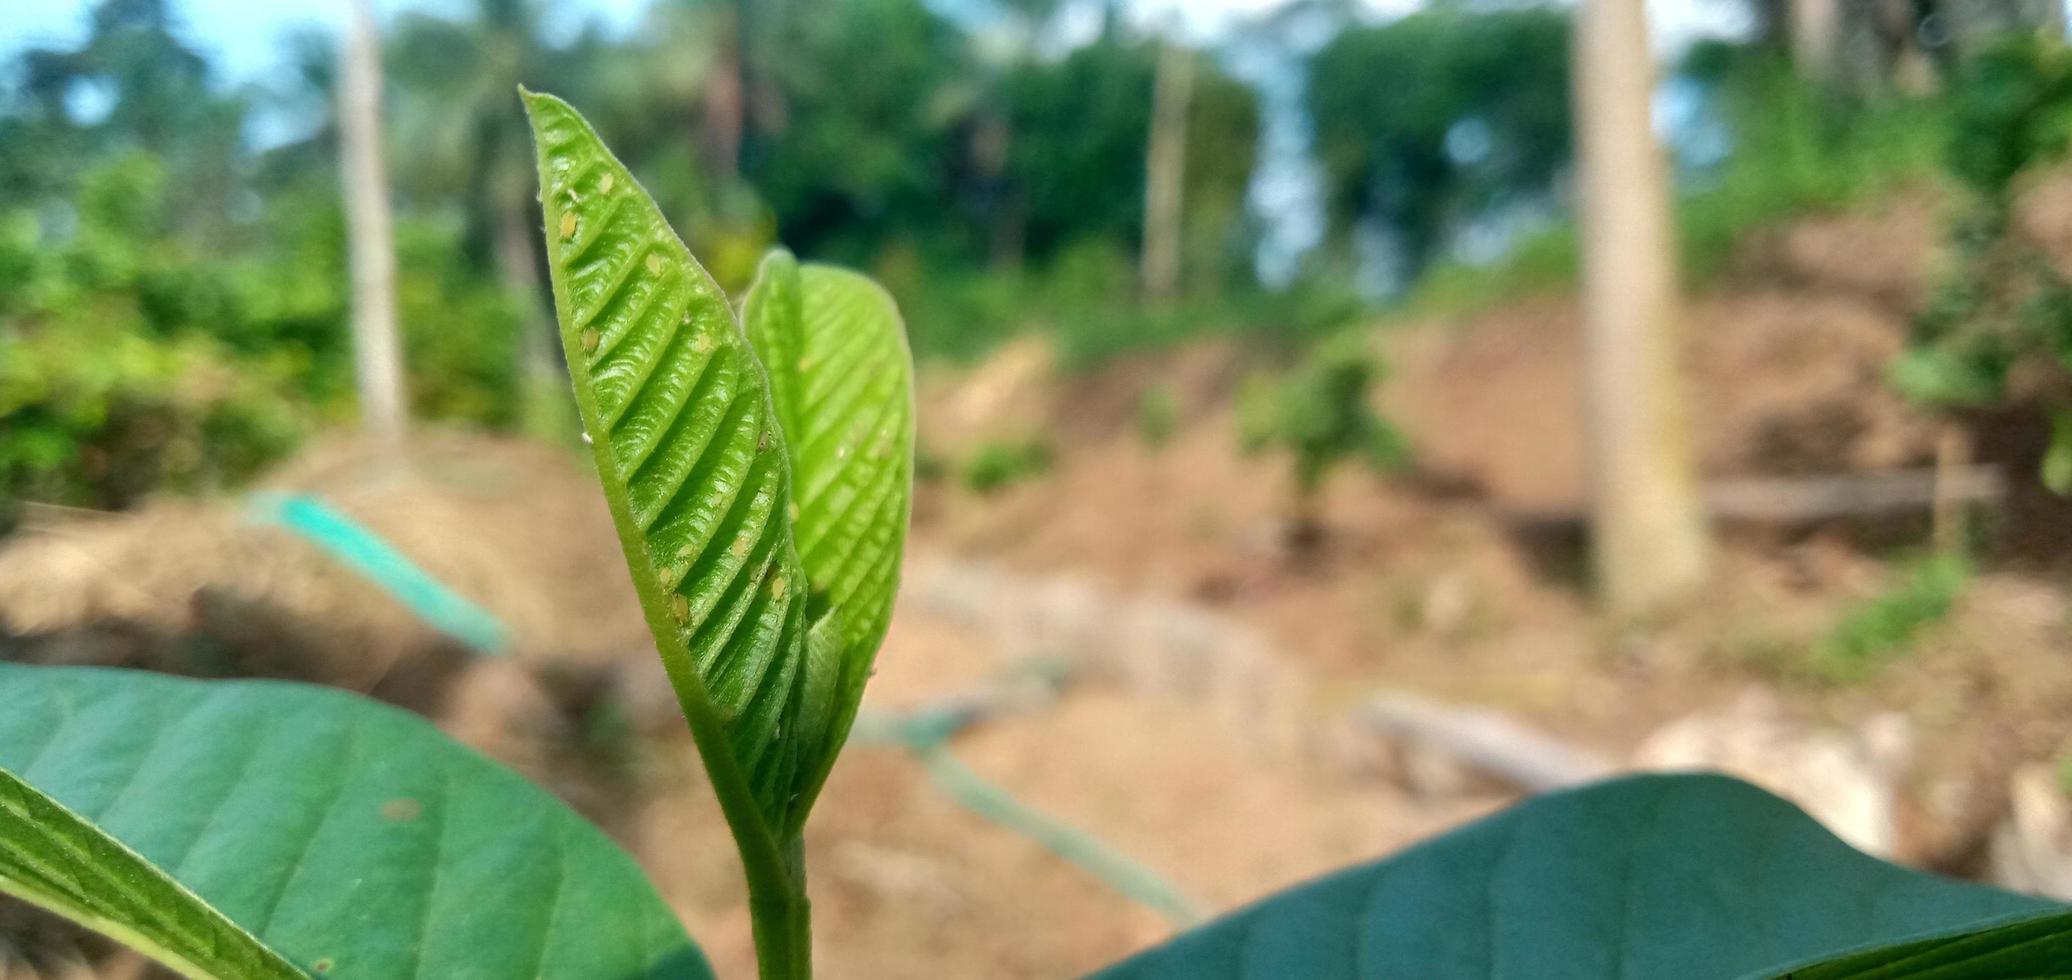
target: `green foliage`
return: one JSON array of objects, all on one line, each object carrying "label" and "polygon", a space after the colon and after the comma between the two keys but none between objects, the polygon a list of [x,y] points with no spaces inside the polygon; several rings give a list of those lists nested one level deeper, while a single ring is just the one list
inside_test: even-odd
[{"label": "green foliage", "polygon": [[342,692],[273,682],[196,682],[140,672],[0,665],[0,869],[0,888],[113,936],[192,976],[225,980],[317,974],[338,978],[487,977],[710,977],[704,961],[633,861],[604,835],[543,791],[461,747],[416,716]]},{"label": "green foliage", "polygon": [[1328,473],[1345,461],[1358,461],[1378,473],[1394,472],[1409,464],[1410,448],[1404,433],[1370,407],[1371,388],[1384,377],[1384,368],[1355,334],[1318,347],[1286,377],[1276,383],[1255,377],[1239,396],[1239,434],[1241,447],[1249,453],[1276,447],[1290,452],[1300,512],[1307,516]]},{"label": "green foliage", "polygon": [[1348,978],[1397,974],[1440,980],[1505,976],[1710,978],[1923,976],[1983,978],[2054,975],[2072,955],[2072,915],[2044,900],[1941,879],[1877,861],[1848,847],[1792,805],[1748,785],[1714,775],[1632,777],[1543,796],[1373,864],[1349,869],[1281,893],[1095,975],[1102,980],[1265,978]]},{"label": "green foliage", "polygon": [[1897,583],[1889,590],[1848,610],[1813,650],[1814,670],[1831,679],[1857,679],[1904,652],[1923,631],[1945,619],[1973,576],[1970,563],[1960,555],[1937,554],[1915,561],[1902,569]]},{"label": "green foliage", "polygon": [[[2015,207],[2025,177],[2063,159],[2072,143],[2072,50],[2062,40],[2027,34],[2004,40],[1975,59],[1955,89],[1957,126],[1947,160],[1950,172],[1970,193],[1949,234],[1953,265],[1916,319],[1907,350],[1893,364],[1889,378],[1901,392],[1925,404],[1946,409],[1991,406],[2009,399],[2008,377],[2018,364],[2039,361],[2060,377],[2072,369],[2072,284],[2041,249],[2014,228]],[[2072,487],[2072,426],[2056,423],[2072,410],[2061,393],[2044,398],[2053,419],[2052,439],[2042,463],[2042,480],[2057,493]]]},{"label": "green foliage", "polygon": [[1686,78],[1705,89],[1733,143],[1728,156],[1714,171],[1693,174],[1692,189],[1679,197],[1677,217],[1686,278],[1701,283],[1714,278],[1747,235],[1800,215],[1837,210],[1881,199],[1908,183],[1935,179],[1952,129],[1951,108],[1943,101],[1889,97],[1856,99],[1804,78],[1787,63],[1765,50],[1709,45],[1694,50],[1685,61]]},{"label": "green foliage", "polygon": [[1054,457],[1054,448],[1048,440],[1037,436],[1015,439],[998,439],[986,441],[974,449],[962,468],[962,480],[966,488],[975,493],[990,494],[1041,475],[1050,470]]},{"label": "green foliage", "polygon": [[1317,156],[1324,171],[1332,225],[1341,239],[1361,222],[1376,222],[1399,247],[1405,282],[1414,278],[1464,224],[1508,205],[1551,198],[1553,179],[1570,155],[1568,14],[1545,6],[1481,11],[1443,5],[1375,26],[1348,26],[1310,58],[1306,105],[1318,131]]},{"label": "green foliage", "polygon": [[172,197],[164,167],[152,157],[127,154],[80,176],[70,233],[54,236],[30,210],[0,208],[0,262],[13,272],[0,282],[0,500],[34,499],[90,507],[120,507],[157,488],[202,489],[237,481],[292,446],[316,419],[292,394],[332,352],[320,346],[260,342],[297,329],[301,312],[280,301],[266,269],[206,262],[173,226]]},{"label": "green foliage", "polygon": [[[255,154],[242,132],[254,115],[250,96],[222,96],[206,85],[206,62],[173,34],[165,4],[113,1],[103,5],[79,47],[23,54],[24,85],[0,100],[0,179],[11,191],[0,207],[0,498],[118,509],[158,490],[210,490],[234,486],[294,448],[308,433],[351,417],[344,230],[327,152],[313,157],[298,145]],[[461,252],[456,221],[408,215],[398,223],[400,305],[416,409],[431,417],[499,426],[511,416],[511,341],[518,307],[504,286],[470,269]],[[113,102],[105,116],[82,120],[68,105],[80,90],[104,92]]]}]

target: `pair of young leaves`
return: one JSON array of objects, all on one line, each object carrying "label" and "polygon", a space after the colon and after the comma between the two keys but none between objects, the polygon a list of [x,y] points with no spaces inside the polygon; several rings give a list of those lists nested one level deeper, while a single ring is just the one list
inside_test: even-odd
[{"label": "pair of young leaves", "polygon": [[911,360],[895,307],[880,287],[851,271],[797,263],[782,250],[765,259],[737,320],[720,289],[691,256],[655,206],[575,111],[552,96],[525,94],[537,138],[541,193],[559,319],[586,430],[646,617],[695,730],[723,798],[737,780],[754,800],[757,817],[777,842],[795,837],[853,720],[873,656],[889,623],[909,509],[913,434]]}]

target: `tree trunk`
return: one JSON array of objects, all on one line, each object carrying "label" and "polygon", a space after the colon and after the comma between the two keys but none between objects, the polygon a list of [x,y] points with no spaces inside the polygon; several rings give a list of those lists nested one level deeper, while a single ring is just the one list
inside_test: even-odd
[{"label": "tree trunk", "polygon": [[1841,11],[1839,0],[1789,0],[1790,18],[1788,32],[1794,67],[1802,77],[1822,83],[1834,81],[1840,49]]},{"label": "tree trunk", "polygon": [[1141,277],[1144,296],[1150,303],[1167,303],[1178,293],[1184,218],[1183,201],[1186,161],[1187,118],[1192,95],[1194,69],[1191,52],[1180,44],[1162,42],[1155,78],[1147,160]]},{"label": "tree trunk", "polygon": [[399,451],[407,416],[396,312],[396,264],[389,200],[381,154],[380,104],[382,84],[377,30],[368,0],[356,0],[350,11],[340,59],[339,108],[341,170],[348,235],[351,285],[351,316],[357,392],[363,427],[390,454]]},{"label": "tree trunk", "polygon": [[724,19],[723,37],[714,62],[706,77],[702,95],[704,118],[702,141],[705,158],[716,186],[725,191],[738,178],[745,117],[743,50],[745,38],[745,27],[736,8],[729,8],[720,15]]},{"label": "tree trunk", "polygon": [[1576,16],[1574,42],[1574,98],[1580,178],[1587,422],[1592,454],[1594,563],[1601,596],[1616,616],[1645,615],[1689,598],[1703,580],[1708,547],[1681,382],[1676,262],[1665,161],[1653,134],[1650,110],[1655,83],[1642,0],[1584,0]]},{"label": "tree trunk", "polygon": [[508,194],[498,194],[495,255],[503,279],[525,298],[517,352],[518,429],[526,435],[554,442],[569,437],[571,413],[567,386],[558,352],[558,334],[543,304],[543,290],[532,246],[540,231],[526,216],[535,213],[529,201],[514,203]]}]

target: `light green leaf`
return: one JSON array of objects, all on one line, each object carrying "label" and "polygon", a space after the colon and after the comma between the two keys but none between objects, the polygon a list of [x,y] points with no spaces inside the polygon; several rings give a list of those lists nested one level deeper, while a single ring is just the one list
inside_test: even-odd
[{"label": "light green leaf", "polygon": [[[844,741],[876,653],[889,627],[910,513],[914,427],[912,362],[902,321],[890,295],[864,275],[828,266],[797,263],[789,253],[778,249],[764,260],[743,307],[747,335],[769,372],[774,405],[787,438],[795,490],[793,533],[811,592],[809,617],[829,608],[839,612],[840,666],[830,750]],[[811,768],[821,778],[833,761],[832,751]]]},{"label": "light green leaf", "polygon": [[575,110],[552,96],[524,93],[535,136],[551,274],[560,326],[582,418],[637,593],[718,795],[738,833],[748,833],[744,854],[769,855],[788,829],[802,822],[812,767],[827,754],[837,679],[810,675],[840,667],[836,657],[807,657],[808,589],[790,529],[791,471],[767,378],[719,288],[668,226],[657,207]]},{"label": "light green leaf", "polygon": [[44,907],[120,941],[189,978],[304,978],[305,974],[145,859],[5,769],[0,769],[0,892]]},{"label": "light green leaf", "polygon": [[2058,409],[2053,412],[2051,418],[2051,434],[2040,467],[2040,478],[2045,487],[2057,496],[2072,496],[2072,410]]},{"label": "light green leaf", "polygon": [[[1635,776],[1535,799],[1377,863],[1341,872],[1279,894],[1108,969],[1102,980],[1413,977],[1423,980],[1477,980],[1505,976],[1552,978],[1669,977],[1699,980],[1773,976],[1796,965],[1849,953],[1841,965],[1792,976],[2004,978],[2064,973],[2072,918],[2048,901],[1946,880],[1881,862],[1848,847],[1794,806],[1744,783],[1713,775]],[[1951,957],[1945,972],[1917,973],[1898,965],[1931,960],[1863,958],[1860,949],[1967,932],[1978,934],[1960,944],[1941,939],[1900,952]]]},{"label": "light green leaf", "polygon": [[414,715],[342,692],[274,681],[198,682],[140,672],[0,665],[0,768],[15,776],[0,781],[0,888],[112,935],[195,977],[268,978],[309,974],[367,979],[552,977],[571,980],[710,977],[706,963],[632,860],[592,826],[526,780],[456,745]]}]

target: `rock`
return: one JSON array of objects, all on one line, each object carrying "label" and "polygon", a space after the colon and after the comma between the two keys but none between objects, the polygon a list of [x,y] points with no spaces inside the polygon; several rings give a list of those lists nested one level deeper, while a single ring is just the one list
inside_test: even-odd
[{"label": "rock", "polygon": [[1988,862],[1992,881],[2002,886],[2064,900],[2072,900],[2072,804],[2054,766],[2034,764],[2019,768],[2010,779],[2008,817],[1991,833]]},{"label": "rock", "polygon": [[1670,723],[1646,738],[1633,755],[1635,767],[1649,771],[1716,770],[1740,777],[1795,802],[1848,843],[1877,856],[1892,856],[1898,848],[1896,788],[1912,761],[1912,726],[1900,714],[1875,715],[1854,732],[1820,730],[1788,718],[1773,694],[1756,689],[1720,712],[1702,712]]}]

